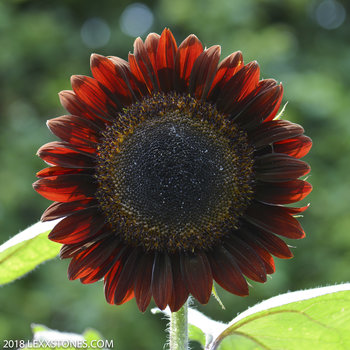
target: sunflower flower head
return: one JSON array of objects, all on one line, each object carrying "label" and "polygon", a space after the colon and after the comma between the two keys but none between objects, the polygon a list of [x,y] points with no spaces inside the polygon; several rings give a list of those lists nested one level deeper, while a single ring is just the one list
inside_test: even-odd
[{"label": "sunflower flower head", "polygon": [[159,35],[150,33],[144,42],[139,38],[134,41],[134,54],[129,54],[128,62],[116,57],[91,56],[92,77],[72,76],[72,91],[61,91],[60,100],[69,114],[48,121],[48,128],[62,140],[43,145],[37,154],[51,166],[37,173],[39,179],[34,185],[35,190],[53,202],[43,214],[42,221],[62,218],[49,235],[49,239],[63,244],[60,254],[61,258],[71,258],[68,273],[69,279],[80,279],[82,283],[92,283],[104,278],[106,300],[112,304],[122,304],[134,297],[141,312],[145,311],[152,298],[161,310],[168,305],[172,311],[178,311],[191,293],[202,305],[208,302],[214,281],[233,294],[244,296],[248,294],[247,278],[260,282],[266,282],[266,275],[275,271],[272,255],[281,258],[292,258],[292,253],[281,237],[300,239],[306,234],[294,216],[307,209],[284,206],[306,198],[312,186],[300,178],[310,171],[309,165],[300,159],[311,149],[311,142],[300,125],[275,118],[280,107],[283,93],[282,85],[271,79],[259,80],[259,65],[255,62],[244,64],[241,52],[234,52],[220,62],[220,46],[205,49],[195,35],[188,36],[178,47],[170,30],[166,29]]}]

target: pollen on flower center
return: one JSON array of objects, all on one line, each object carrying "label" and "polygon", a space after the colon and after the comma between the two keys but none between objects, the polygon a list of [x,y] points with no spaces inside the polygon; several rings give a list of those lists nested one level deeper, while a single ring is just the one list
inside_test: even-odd
[{"label": "pollen on flower center", "polygon": [[212,105],[195,100],[190,97],[173,94],[158,94],[126,109],[113,124],[106,129],[99,151],[97,178],[98,184],[98,199],[103,212],[114,230],[132,245],[141,246],[147,250],[175,251],[180,250],[208,249],[224,235],[227,227],[237,227],[239,220],[250,201],[252,190],[252,164],[251,149],[248,145],[245,133],[223,118]]}]

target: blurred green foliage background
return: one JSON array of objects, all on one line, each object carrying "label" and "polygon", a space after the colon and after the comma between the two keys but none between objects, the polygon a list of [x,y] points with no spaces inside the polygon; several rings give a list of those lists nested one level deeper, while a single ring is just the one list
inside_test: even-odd
[{"label": "blurred green foliage background", "polygon": [[[350,185],[349,181],[350,163],[350,41],[350,2],[328,0],[147,0],[143,3],[134,3],[128,0],[59,0],[1,0],[0,8],[0,243],[38,220],[49,203],[32,190],[35,173],[43,167],[43,162],[34,155],[41,145],[55,139],[46,128],[45,120],[66,113],[59,103],[57,92],[70,88],[69,76],[73,74],[89,74],[89,57],[92,52],[126,58],[136,36],[145,37],[149,31],[161,32],[165,26],[171,28],[179,44],[189,33],[195,33],[207,47],[216,44],[222,45],[222,57],[241,49],[246,62],[256,59],[260,64],[263,78],[273,78],[283,82],[285,89],[284,102],[288,102],[285,118],[303,125],[314,141],[312,152],[306,159],[312,166],[310,181],[315,189],[307,199],[312,205],[301,220],[308,238],[291,244],[298,246],[293,251],[296,257],[290,261],[277,261],[277,271],[264,286],[252,282],[251,295],[245,299],[231,295],[218,288],[227,310],[222,310],[214,299],[206,306],[195,305],[214,319],[229,321],[239,312],[261,300],[286,291],[337,283],[350,280],[350,218],[349,211]],[[166,340],[164,319],[148,312],[141,314],[133,301],[118,307],[107,304],[103,294],[103,284],[85,285],[67,280],[66,273],[68,262],[56,259],[41,266],[24,278],[0,289],[0,339],[31,339],[30,323],[40,323],[54,329],[80,333],[89,326],[97,329],[108,339],[114,339],[116,349],[145,350],[161,349]]]}]

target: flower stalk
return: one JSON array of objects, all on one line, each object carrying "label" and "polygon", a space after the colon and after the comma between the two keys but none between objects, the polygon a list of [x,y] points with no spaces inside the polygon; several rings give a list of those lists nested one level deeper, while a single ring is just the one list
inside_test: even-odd
[{"label": "flower stalk", "polygon": [[188,350],[188,299],[184,304],[179,311],[171,313],[170,318],[170,350]]}]

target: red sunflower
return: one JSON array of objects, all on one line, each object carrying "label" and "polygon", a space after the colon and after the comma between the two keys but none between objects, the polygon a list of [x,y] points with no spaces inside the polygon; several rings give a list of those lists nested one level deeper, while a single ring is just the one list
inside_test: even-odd
[{"label": "red sunflower", "polygon": [[220,46],[205,49],[195,35],[188,36],[178,47],[170,30],[165,29],[161,36],[152,33],[143,41],[139,38],[134,41],[134,54],[129,54],[128,62],[116,57],[91,56],[92,77],[72,76],[72,91],[60,92],[61,102],[69,114],[48,121],[48,128],[62,140],[49,143],[39,149],[38,155],[51,166],[36,174],[40,178],[34,185],[35,190],[53,202],[43,214],[42,221],[63,218],[50,233],[49,239],[63,244],[60,258],[71,258],[68,273],[70,279],[80,279],[82,283],[93,283],[103,278],[107,302],[114,304],[122,304],[135,297],[139,310],[145,311],[152,297],[159,308],[164,309],[168,304],[172,311],[178,311],[191,293],[202,305],[208,302],[214,281],[233,294],[244,296],[248,294],[247,278],[260,282],[266,282],[266,275],[275,271],[272,255],[281,258],[292,258],[292,253],[281,237],[299,239],[304,237],[303,229],[294,216],[307,209],[283,206],[303,199],[311,192],[311,185],[300,178],[310,171],[308,164],[300,160],[310,150],[311,142],[300,125],[275,118],[282,102],[283,86],[271,79],[259,80],[259,65],[255,62],[244,64],[241,52],[234,52],[220,62]]}]

